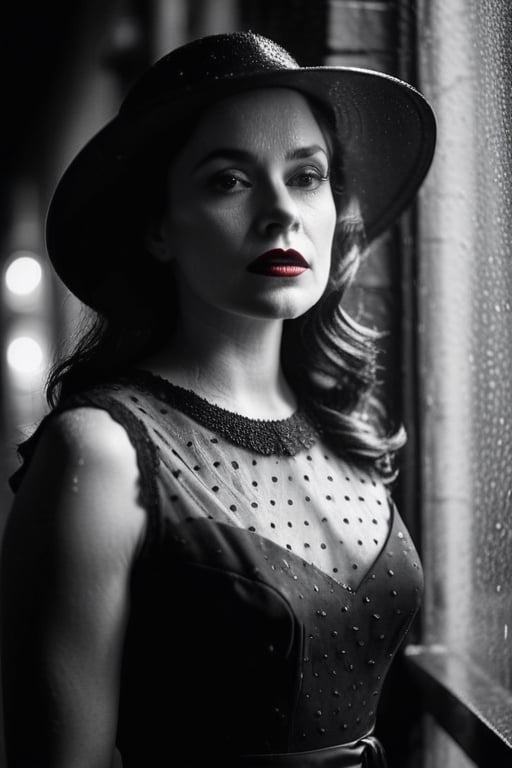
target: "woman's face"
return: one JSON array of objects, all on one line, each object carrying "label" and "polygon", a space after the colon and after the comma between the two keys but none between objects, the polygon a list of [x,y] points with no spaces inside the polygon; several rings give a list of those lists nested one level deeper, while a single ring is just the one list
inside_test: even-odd
[{"label": "woman's face", "polygon": [[336,212],[329,180],[330,149],[305,97],[290,89],[261,89],[229,97],[209,109],[169,169],[167,202],[159,235],[164,255],[174,262],[182,305],[193,300],[193,306],[249,317],[287,319],[301,315],[319,300],[327,284],[336,218]]}]

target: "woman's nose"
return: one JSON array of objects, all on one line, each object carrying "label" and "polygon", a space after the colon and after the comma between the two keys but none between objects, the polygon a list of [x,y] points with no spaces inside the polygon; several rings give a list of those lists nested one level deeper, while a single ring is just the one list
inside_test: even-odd
[{"label": "woman's nose", "polygon": [[299,227],[299,217],[296,202],[292,197],[287,186],[283,184],[273,184],[262,190],[258,213],[257,223],[259,231],[263,234],[267,234],[272,231],[296,231]]}]

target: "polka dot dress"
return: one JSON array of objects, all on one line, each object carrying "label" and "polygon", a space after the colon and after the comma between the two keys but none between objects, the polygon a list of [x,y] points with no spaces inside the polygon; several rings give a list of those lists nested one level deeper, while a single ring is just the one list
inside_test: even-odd
[{"label": "polka dot dress", "polygon": [[201,485],[201,495],[208,491],[215,496],[214,519],[269,539],[284,549],[294,553],[328,574],[337,582],[353,587],[359,583],[388,538],[390,518],[389,505],[383,488],[376,480],[337,461],[318,445],[290,457],[270,456],[252,457],[248,451],[218,442],[213,445],[204,441],[204,436],[197,436],[175,459],[173,466],[180,471],[174,490],[172,502],[184,514],[188,514],[188,472],[194,473],[195,485]]},{"label": "polka dot dress", "polygon": [[130,380],[90,394],[78,404],[105,408],[124,425],[137,450],[141,475],[141,499],[148,511],[148,536],[133,573],[131,621],[127,633],[120,712],[119,743],[127,768],[167,755],[180,764],[193,764],[189,752],[191,743],[200,760],[240,755],[303,752],[356,741],[373,732],[382,684],[388,668],[418,608],[422,589],[422,572],[414,546],[379,477],[359,469],[333,454],[301,413],[281,422],[256,422],[219,409],[152,375],[140,372]]}]

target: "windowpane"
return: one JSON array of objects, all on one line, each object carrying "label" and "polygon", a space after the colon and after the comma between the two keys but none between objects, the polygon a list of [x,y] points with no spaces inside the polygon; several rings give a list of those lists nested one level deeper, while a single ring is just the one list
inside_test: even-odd
[{"label": "windowpane", "polygon": [[422,425],[422,473],[424,562],[427,581],[425,609],[426,642],[447,646],[508,691],[512,690],[512,225],[512,139],[510,129],[512,113],[512,7],[508,0],[420,0],[418,24],[421,85],[437,110],[439,130],[438,155],[421,199],[421,257],[419,286]]}]

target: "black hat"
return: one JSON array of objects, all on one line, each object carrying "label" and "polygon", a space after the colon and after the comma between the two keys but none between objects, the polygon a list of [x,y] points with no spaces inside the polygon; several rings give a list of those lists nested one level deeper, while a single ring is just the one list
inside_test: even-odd
[{"label": "black hat", "polygon": [[[105,312],[104,276],[134,267],[141,250],[141,223],[136,211],[145,170],[162,162],[162,155],[154,149],[172,143],[173,135],[184,137],[194,118],[202,109],[226,96],[256,87],[285,87],[295,89],[331,109],[344,150],[344,175],[348,188],[357,195],[369,240],[382,233],[408,206],[427,173],[434,153],[436,129],[433,111],[423,96],[409,84],[379,71],[337,66],[300,67],[287,51],[273,41],[252,32],[236,32],[200,38],[170,52],[148,69],[129,91],[117,115],[89,141],[68,167],[56,188],[47,216],[46,237],[49,256],[57,273],[72,292],[86,304]],[[138,257],[125,252],[131,248],[140,250]]]}]

